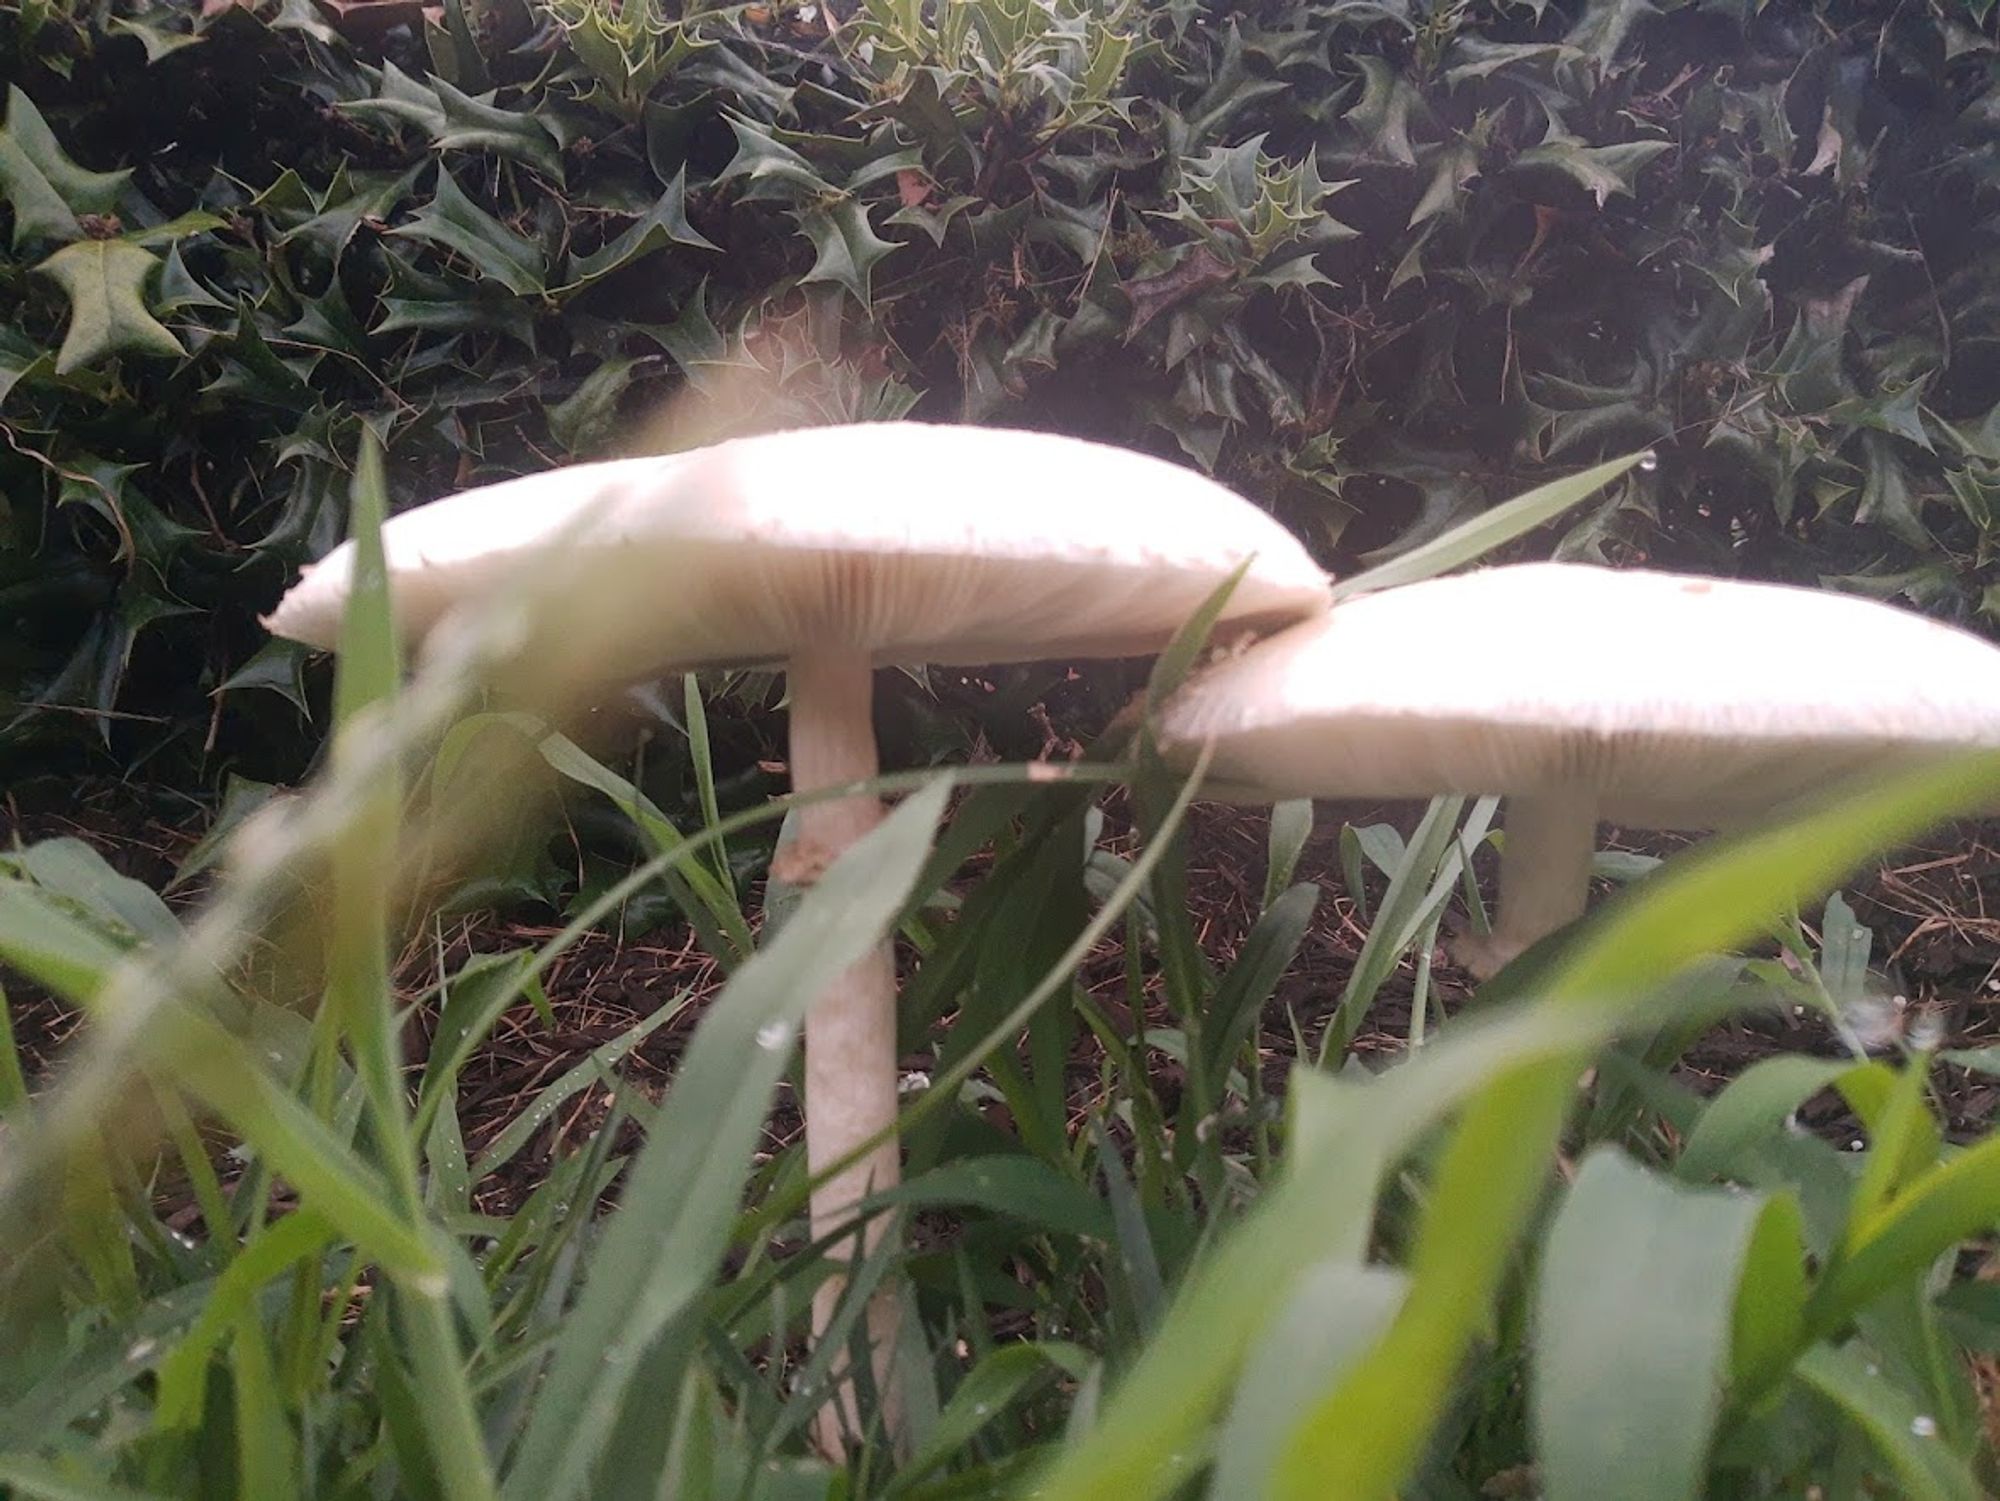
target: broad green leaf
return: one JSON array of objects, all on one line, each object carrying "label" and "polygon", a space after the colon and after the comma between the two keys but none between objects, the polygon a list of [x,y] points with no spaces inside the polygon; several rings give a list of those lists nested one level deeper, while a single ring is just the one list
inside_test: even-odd
[{"label": "broad green leaf", "polygon": [[118,351],[175,358],[187,353],[177,338],[148,311],[144,295],[147,282],[161,262],[136,244],[117,240],[89,240],[66,246],[34,268],[60,283],[69,301],[70,315],[55,366],[57,375],[67,374]]},{"label": "broad green leaf", "polygon": [[0,880],[0,959],[19,973],[88,1007],[113,971],[125,956],[127,948],[84,921],[50,895],[22,880]]},{"label": "broad green leaf", "polygon": [[1856,1069],[1881,1066],[1785,1054],[1756,1061],[1730,1082],[1708,1103],[1683,1147],[1676,1170],[1684,1179],[1695,1180],[1744,1175],[1752,1154],[1769,1134],[1780,1129],[1800,1106]]},{"label": "broad green leaf", "polygon": [[1837,1349],[1821,1346],[1804,1355],[1797,1367],[1801,1381],[1835,1407],[1866,1436],[1896,1478],[1897,1494],[1911,1501],[1976,1501],[1985,1493],[1965,1463],[1940,1439],[1935,1416],[1918,1410],[1901,1387],[1880,1374],[1860,1351],[1852,1347]]},{"label": "broad green leaf", "polygon": [[139,942],[174,943],[184,934],[179,920],[151,888],[114,870],[96,850],[76,838],[41,840],[11,857],[0,856],[0,865],[10,864],[45,891],[83,910],[114,932],[123,931]]},{"label": "broad green leaf", "polygon": [[1707,1460],[1728,1369],[1739,1284],[1764,1203],[1757,1197],[1680,1186],[1606,1147],[1588,1157],[1545,1239],[1535,1297],[1532,1409],[1545,1496],[1551,1501],[1595,1501],[1607,1476],[1619,1475],[1620,1494],[1636,1501],[1677,1501],[1706,1494]]}]

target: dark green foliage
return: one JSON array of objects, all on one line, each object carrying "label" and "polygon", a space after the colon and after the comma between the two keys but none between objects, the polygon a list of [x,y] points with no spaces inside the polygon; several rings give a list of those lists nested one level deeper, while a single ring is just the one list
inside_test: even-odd
[{"label": "dark green foliage", "polygon": [[1334,564],[1420,539],[1557,471],[1650,441],[1662,458],[1572,527],[1567,552],[1847,584],[1960,618],[2000,613],[2000,309],[1987,259],[2000,149],[1992,16],[1984,4],[1736,3],[1132,3],[870,0],[832,35],[797,11],[583,0],[455,0],[419,35],[290,1],[207,7],[37,1],[0,7],[10,95],[0,146],[0,495],[0,755],[19,773],[94,746],[104,766],[287,778],[302,765],[306,662],[292,646],[266,644],[253,618],[344,524],[345,462],[363,422],[382,432],[399,502],[643,442],[644,416],[681,389],[716,392],[723,425],[917,415],[1054,427],[1183,453],[1298,525]]}]

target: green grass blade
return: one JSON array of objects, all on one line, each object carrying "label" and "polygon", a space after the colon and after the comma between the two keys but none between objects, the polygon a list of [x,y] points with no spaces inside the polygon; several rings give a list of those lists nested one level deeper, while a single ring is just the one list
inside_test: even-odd
[{"label": "green grass blade", "polygon": [[513,1117],[482,1151],[471,1168],[471,1180],[476,1183],[513,1159],[562,1104],[598,1081],[652,1034],[681,1015],[693,999],[693,992],[683,991],[612,1039],[596,1048],[541,1091]]},{"label": "green grass blade", "polygon": [[1544,485],[1490,509],[1430,541],[1376,567],[1334,582],[1332,594],[1336,603],[1363,594],[1427,579],[1473,561],[1499,546],[1556,518],[1641,462],[1649,455],[1640,451]]},{"label": "green grass blade", "polygon": [[[690,841],[644,793],[560,734],[547,734],[538,742],[541,753],[552,769],[571,780],[601,793],[632,819],[650,848],[663,855],[675,852]],[[681,862],[661,877],[716,959],[731,966],[749,955],[756,946],[734,895],[722,885],[706,863]],[[718,815],[709,835],[710,842],[720,843],[725,825]]]},{"label": "green grass blade", "polygon": [[566,1325],[503,1493],[517,1501],[557,1501],[585,1490],[600,1447],[622,1412],[627,1388],[641,1359],[707,1287],[735,1225],[744,1177],[796,1027],[824,982],[860,957],[887,930],[923,866],[953,782],[942,774],[904,801],[880,826],[838,859],[768,947],[748,960],[712,1004],[684,1057],[673,1088],[627,1178],[622,1206],[606,1228],[582,1294]]},{"label": "green grass blade", "polygon": [[1846,1245],[1817,1290],[1809,1314],[1812,1330],[1823,1334],[1839,1328],[1859,1307],[1901,1278],[1918,1273],[1954,1244],[1987,1231],[2000,1219],[2000,1136],[1989,1135],[1948,1161],[1934,1167],[1852,1228]]},{"label": "green grass blade", "polygon": [[235,1321],[229,1352],[240,1494],[245,1497],[280,1496],[297,1483],[298,1460],[290,1426],[281,1403],[275,1367],[260,1319],[254,1309],[246,1309]]},{"label": "green grass blade", "polygon": [[0,1120],[19,1111],[29,1104],[29,1093],[13,1031],[11,1007],[4,987],[0,987]]},{"label": "green grass blade", "polygon": [[1277,803],[1270,809],[1270,823],[1267,841],[1267,866],[1261,904],[1267,909],[1290,887],[1300,857],[1312,833],[1315,815],[1314,804],[1310,799],[1294,799]]},{"label": "green grass blade", "polygon": [[1334,1021],[1322,1041],[1319,1057],[1321,1064],[1343,1057],[1370,1010],[1381,987],[1403,954],[1402,936],[1413,928],[1446,855],[1453,849],[1458,820],[1467,799],[1458,795],[1434,798],[1403,852],[1346,984]]},{"label": "green grass blade", "polygon": [[217,1280],[198,1317],[159,1365],[152,1423],[156,1432],[193,1427],[201,1420],[211,1356],[236,1325],[252,1311],[261,1292],[287,1268],[323,1249],[333,1239],[334,1227],[311,1211],[300,1209],[259,1231],[238,1253]]},{"label": "green grass blade", "polygon": [[1407,1290],[1407,1279],[1395,1271],[1342,1259],[1325,1262],[1307,1271],[1246,1365],[1219,1442],[1209,1493],[1213,1498],[1267,1495],[1273,1482],[1272,1468],[1301,1404],[1362,1354],[1388,1326]]},{"label": "green grass blade", "polygon": [[[697,675],[689,672],[684,678],[685,721],[698,794],[706,828],[715,829],[721,821],[706,710]],[[718,837],[708,850],[709,862],[718,883],[733,900],[736,894],[725,840]]]},{"label": "green grass blade", "polygon": [[363,709],[394,697],[401,673],[401,655],[380,531],[387,518],[387,495],[380,442],[375,433],[364,426],[352,484],[349,536],[355,548],[350,592],[340,631],[334,695],[335,727],[349,724]]}]

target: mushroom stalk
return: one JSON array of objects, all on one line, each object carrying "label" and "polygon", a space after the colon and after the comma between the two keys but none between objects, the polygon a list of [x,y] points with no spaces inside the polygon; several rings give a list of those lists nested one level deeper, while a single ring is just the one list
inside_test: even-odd
[{"label": "mushroom stalk", "polygon": [[[891,947],[886,940],[834,979],[817,998],[805,1021],[805,1123],[808,1169],[816,1174],[895,1122],[897,1112],[896,991]],[[825,651],[795,656],[789,664],[791,773],[794,792],[804,793],[871,778],[879,771],[872,721],[872,663],[866,652]],[[822,1239],[853,1223],[857,1201],[900,1181],[900,1146],[892,1138],[812,1192],[809,1217],[812,1237]],[[797,859],[806,871],[819,871],[882,821],[883,806],[871,796],[817,802],[799,808]],[[875,1384],[893,1431],[898,1410],[890,1380],[899,1323],[899,1302],[886,1287],[872,1299],[865,1318]],[[819,1415],[818,1430],[821,1447],[836,1456],[844,1451],[843,1437],[862,1431],[854,1384],[842,1381],[834,1402]],[[827,1330],[846,1283],[835,1275],[815,1292],[811,1326],[815,1341]],[[865,1230],[860,1254],[871,1252],[887,1232],[888,1220],[878,1217]],[[835,1255],[852,1258],[851,1246]]]},{"label": "mushroom stalk", "polygon": [[1485,938],[1456,945],[1457,955],[1481,980],[1489,977],[1538,940],[1583,915],[1587,904],[1598,816],[1595,788],[1514,795],[1507,803],[1498,925]]}]

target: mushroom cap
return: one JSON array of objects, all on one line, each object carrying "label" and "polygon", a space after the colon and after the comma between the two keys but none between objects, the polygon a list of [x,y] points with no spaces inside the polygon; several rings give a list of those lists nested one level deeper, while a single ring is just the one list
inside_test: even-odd
[{"label": "mushroom cap", "polygon": [[[1157,650],[1241,562],[1255,556],[1224,612],[1225,623],[1271,630],[1327,608],[1328,579],[1296,539],[1262,510],[1189,469],[1128,450],[1034,432],[901,422],[816,428],[744,438],[676,455],[574,466],[456,494],[391,518],[382,533],[394,610],[406,635],[423,637],[456,606],[539,582],[560,604],[535,619],[532,650],[546,669],[626,682],[671,668],[775,663],[808,649],[867,653],[876,663],[970,664],[1069,656],[1121,656]],[[327,647],[335,644],[353,570],[351,541],[308,570],[264,623],[276,634]]]},{"label": "mushroom cap", "polygon": [[1915,764],[1958,751],[2000,746],[2000,648],[1964,632],[1863,597],[1812,589],[1548,562],[1495,568],[1366,594],[1266,640],[1192,680],[1163,710],[1159,729],[1168,753],[1184,759],[1211,736],[1217,745],[1212,775],[1234,791],[1265,796],[1384,797],[1537,793],[1595,787],[1602,818],[1634,827],[1701,830],[1740,822],[1846,776]]}]

